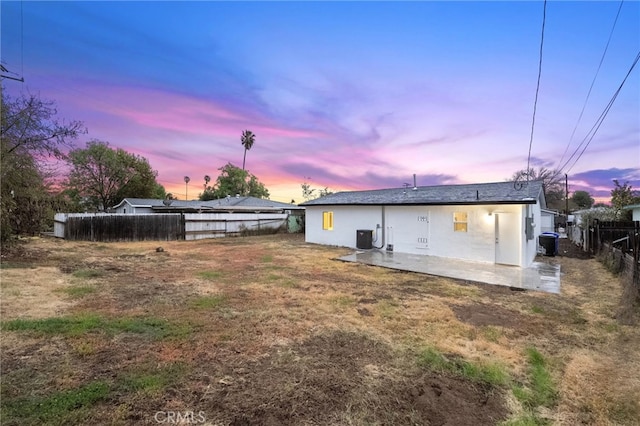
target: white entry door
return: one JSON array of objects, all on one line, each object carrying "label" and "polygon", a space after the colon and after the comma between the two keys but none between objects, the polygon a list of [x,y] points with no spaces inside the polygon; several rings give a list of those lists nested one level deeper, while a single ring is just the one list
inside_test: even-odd
[{"label": "white entry door", "polygon": [[521,236],[519,235],[520,229],[518,221],[518,215],[511,213],[495,213],[495,263],[511,265],[519,265],[519,249]]}]

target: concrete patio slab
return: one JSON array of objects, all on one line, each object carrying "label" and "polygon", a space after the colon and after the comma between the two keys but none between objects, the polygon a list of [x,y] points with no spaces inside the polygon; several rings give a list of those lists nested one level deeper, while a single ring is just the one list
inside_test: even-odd
[{"label": "concrete patio slab", "polygon": [[340,258],[341,261],[354,262],[400,270],[427,274],[476,282],[505,286],[518,289],[534,290],[560,294],[560,265],[555,265],[542,262],[535,262],[527,268],[489,263],[469,261],[432,256],[410,254],[380,250],[362,250]]}]

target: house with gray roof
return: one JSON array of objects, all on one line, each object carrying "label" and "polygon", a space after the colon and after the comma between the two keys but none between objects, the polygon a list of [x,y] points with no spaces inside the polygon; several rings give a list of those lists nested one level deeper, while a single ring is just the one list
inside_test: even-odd
[{"label": "house with gray roof", "polygon": [[173,213],[184,214],[186,219],[186,236],[188,240],[192,237],[203,238],[238,233],[242,227],[251,228],[260,227],[266,224],[274,228],[285,226],[290,233],[301,232],[304,226],[304,220],[305,208],[297,205],[248,196],[229,196],[225,198],[205,201],[193,200],[173,200],[126,198],[110,210],[114,214],[135,215],[166,213]]},{"label": "house with gray roof", "polygon": [[289,211],[304,211],[304,207],[265,199],[247,196],[242,196],[230,197],[208,201],[190,200],[189,201],[181,200],[143,199],[137,198],[126,198],[112,208],[113,212],[120,214],[178,213],[206,213],[221,212],[232,213],[237,212],[248,213],[271,213]]},{"label": "house with gray roof", "polygon": [[339,192],[300,204],[306,208],[305,238],[306,242],[368,250],[376,249],[527,267],[532,264],[538,251],[538,237],[541,232],[541,209],[547,208],[541,180],[526,182],[504,182],[455,185],[421,186],[360,191]]}]

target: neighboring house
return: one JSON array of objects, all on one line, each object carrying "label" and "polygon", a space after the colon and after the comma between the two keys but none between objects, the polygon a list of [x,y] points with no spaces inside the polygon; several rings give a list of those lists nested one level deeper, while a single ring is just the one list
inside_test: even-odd
[{"label": "neighboring house", "polygon": [[541,212],[540,233],[549,232],[556,232],[556,217],[558,216],[558,212],[555,210],[550,210],[542,207]]},{"label": "neighboring house", "polygon": [[496,263],[526,267],[533,262],[538,250],[538,236],[541,232],[541,208],[547,208],[541,181],[531,181],[523,189],[511,182],[400,188],[336,193],[300,204],[306,208],[306,242],[358,248],[377,248],[401,252]]},{"label": "neighboring house", "polygon": [[636,205],[631,205],[623,207],[624,210],[631,210],[632,212],[632,221],[640,221],[640,204],[634,204]]},{"label": "neighboring house", "polygon": [[[300,232],[304,229],[305,217],[305,208],[297,205],[279,202],[267,199],[245,196],[225,197],[227,198],[205,201],[193,200],[187,201],[175,200],[127,198],[111,209],[112,213],[121,214],[185,213],[211,214],[215,213],[234,214],[234,220],[229,216],[225,216],[227,221],[235,221],[238,226],[242,225],[242,221],[246,221],[249,226],[257,219],[259,214],[279,214],[283,215],[287,231],[293,233]],[[230,230],[229,225],[224,228]],[[239,214],[243,214],[242,219]]]},{"label": "neighboring house", "polygon": [[221,199],[205,201],[193,200],[188,201],[176,200],[126,198],[111,209],[114,213],[125,214],[145,214],[157,212],[166,213],[172,212],[192,213],[225,212],[229,213],[238,212],[264,213],[267,212],[286,212],[291,214],[304,212],[304,207],[270,200],[253,197],[228,197]]}]

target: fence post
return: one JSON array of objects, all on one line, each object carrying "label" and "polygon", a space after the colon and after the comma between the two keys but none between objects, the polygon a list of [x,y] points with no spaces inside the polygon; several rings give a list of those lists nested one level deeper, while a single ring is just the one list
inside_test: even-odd
[{"label": "fence post", "polygon": [[640,303],[640,221],[634,221],[634,229],[631,234],[633,251],[633,260],[634,258],[632,279],[633,285],[636,289],[636,294],[637,298],[636,303]]},{"label": "fence post", "polygon": [[591,252],[595,254],[597,253],[597,249],[599,245],[598,232],[598,220],[594,219],[592,228],[593,230],[591,242]]}]

